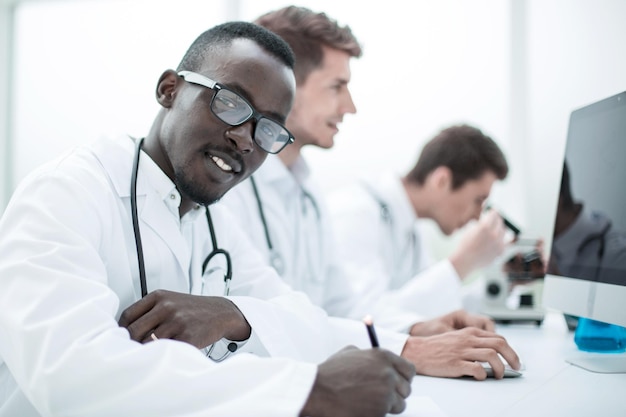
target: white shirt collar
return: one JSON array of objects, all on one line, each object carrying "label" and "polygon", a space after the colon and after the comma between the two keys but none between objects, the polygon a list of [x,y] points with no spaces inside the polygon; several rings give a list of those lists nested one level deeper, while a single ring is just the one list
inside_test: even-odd
[{"label": "white shirt collar", "polygon": [[[181,201],[181,196],[172,180],[167,176],[150,156],[146,152],[141,150],[140,169],[142,174],[154,189],[171,212],[178,218]],[[191,221],[195,220],[200,213],[201,205],[197,205],[190,211],[183,216],[183,219]]]}]

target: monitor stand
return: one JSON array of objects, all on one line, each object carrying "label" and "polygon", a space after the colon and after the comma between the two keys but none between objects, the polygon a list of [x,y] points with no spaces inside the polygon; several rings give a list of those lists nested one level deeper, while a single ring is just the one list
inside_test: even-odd
[{"label": "monitor stand", "polygon": [[570,358],[566,358],[566,362],[592,372],[599,373],[626,373],[626,353],[616,354],[611,353],[601,354],[594,354],[590,353],[583,355],[578,355]]}]

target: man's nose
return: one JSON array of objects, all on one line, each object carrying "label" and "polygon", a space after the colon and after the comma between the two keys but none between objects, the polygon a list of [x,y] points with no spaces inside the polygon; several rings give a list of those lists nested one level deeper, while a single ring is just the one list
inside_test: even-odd
[{"label": "man's nose", "polygon": [[353,100],[350,92],[348,90],[347,93],[345,97],[344,98],[342,105],[342,114],[355,114],[357,110]]},{"label": "man's nose", "polygon": [[226,136],[229,142],[234,145],[237,150],[243,154],[251,153],[254,149],[254,144],[253,137],[255,126],[255,120],[251,120],[238,126],[232,127],[228,130]]},{"label": "man's nose", "polygon": [[473,216],[472,215],[471,219],[478,221],[480,218],[483,211],[482,206],[474,211]]}]

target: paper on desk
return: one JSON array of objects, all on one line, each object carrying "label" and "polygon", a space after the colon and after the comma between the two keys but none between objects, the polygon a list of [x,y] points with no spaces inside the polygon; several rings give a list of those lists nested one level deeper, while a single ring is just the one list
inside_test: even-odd
[{"label": "paper on desk", "polygon": [[[400,415],[404,417],[448,417],[431,398],[426,396],[419,396],[411,395],[406,399],[407,406],[404,412]],[[393,415],[387,415],[391,417]]]}]

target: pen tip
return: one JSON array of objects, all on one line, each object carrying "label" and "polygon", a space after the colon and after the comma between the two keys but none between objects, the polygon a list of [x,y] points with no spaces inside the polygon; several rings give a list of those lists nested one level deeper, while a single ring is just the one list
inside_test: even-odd
[{"label": "pen tip", "polygon": [[366,315],[363,319],[363,322],[367,325],[372,325],[373,323],[372,317],[370,315]]}]

